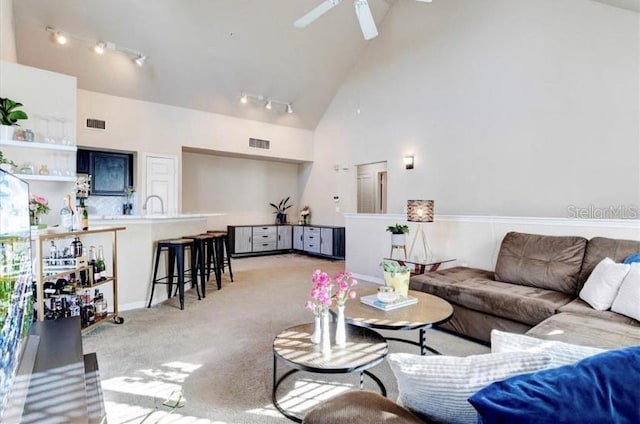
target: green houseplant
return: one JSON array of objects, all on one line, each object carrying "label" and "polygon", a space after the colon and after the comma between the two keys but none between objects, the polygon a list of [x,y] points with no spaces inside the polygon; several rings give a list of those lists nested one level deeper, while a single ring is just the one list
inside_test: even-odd
[{"label": "green houseplant", "polygon": [[292,207],[288,203],[291,197],[288,197],[281,200],[278,205],[271,203],[269,205],[275,208],[276,220],[276,224],[285,224],[287,221],[286,210]]},{"label": "green houseplant", "polygon": [[18,168],[16,167],[18,166],[16,163],[9,159],[5,158],[2,151],[0,151],[0,169],[2,169],[8,172],[12,172],[14,167]]},{"label": "green houseplant", "polygon": [[17,109],[23,106],[23,105],[8,98],[4,98],[0,97],[0,139],[7,140],[11,140],[13,137],[13,127],[18,125],[18,121],[21,120],[28,119],[28,115],[23,111]]},{"label": "green houseplant", "polygon": [[391,243],[392,247],[395,246],[400,246],[404,247],[406,244],[406,236],[409,232],[408,226],[404,224],[394,224],[396,225],[391,225],[386,228],[386,232],[387,231],[391,233]]},{"label": "green houseplant", "polygon": [[407,296],[408,292],[411,267],[404,265],[400,265],[397,261],[389,260],[385,260],[380,264],[382,268],[386,285],[394,288],[394,291],[401,296]]}]

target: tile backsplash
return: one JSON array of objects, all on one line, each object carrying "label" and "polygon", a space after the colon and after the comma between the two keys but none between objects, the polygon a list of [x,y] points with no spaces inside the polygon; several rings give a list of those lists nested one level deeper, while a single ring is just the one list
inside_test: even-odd
[{"label": "tile backsplash", "polygon": [[[99,196],[91,195],[85,200],[85,204],[88,208],[89,215],[123,215],[123,206],[127,200],[126,196]],[[133,208],[131,214],[136,214],[137,208],[137,196],[135,192],[131,197],[129,201],[133,204]]]}]

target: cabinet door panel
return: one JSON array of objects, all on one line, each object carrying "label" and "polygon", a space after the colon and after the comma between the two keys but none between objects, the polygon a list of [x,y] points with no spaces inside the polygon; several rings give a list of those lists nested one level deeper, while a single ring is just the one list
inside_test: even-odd
[{"label": "cabinet door panel", "polygon": [[127,187],[131,185],[130,176],[130,168],[131,164],[130,155],[117,153],[101,152],[90,152],[90,158],[92,181],[91,179],[92,188],[91,193],[95,195],[118,196],[125,195]]},{"label": "cabinet door panel", "polygon": [[252,251],[252,227],[234,227],[234,243],[235,253],[247,253]]},{"label": "cabinet door panel", "polygon": [[321,236],[320,253],[327,255],[333,255],[333,228],[321,228]]},{"label": "cabinet door panel", "polygon": [[302,226],[294,226],[293,229],[293,249],[298,250],[303,250],[303,235],[304,227]]},{"label": "cabinet door panel", "polygon": [[282,250],[292,249],[292,226],[278,226],[277,231],[278,238],[277,241],[277,249]]}]

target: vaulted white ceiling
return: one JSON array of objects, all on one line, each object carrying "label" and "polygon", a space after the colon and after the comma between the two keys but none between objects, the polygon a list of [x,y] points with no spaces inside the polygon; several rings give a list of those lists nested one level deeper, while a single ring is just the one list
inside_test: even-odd
[{"label": "vaulted white ceiling", "polygon": [[[294,28],[293,22],[323,0],[14,0],[14,8],[18,61],[23,64],[76,76],[81,89],[206,111],[277,124],[311,129],[315,128],[345,78],[364,49],[376,40],[364,42],[355,14],[352,1],[346,0],[305,29]],[[142,52],[149,57],[143,68],[133,65],[129,57],[117,52],[108,52],[101,56],[94,54],[89,44],[72,39],[64,46],[54,44],[44,28],[48,26],[88,39],[107,41]],[[291,103],[295,113],[287,115],[282,107],[267,112],[260,104],[241,105],[238,98],[243,91]],[[387,30],[382,20],[395,2],[412,0],[368,0],[381,35]],[[640,11],[640,0],[594,0],[616,6]],[[415,3],[416,19],[429,14],[430,3]]]}]

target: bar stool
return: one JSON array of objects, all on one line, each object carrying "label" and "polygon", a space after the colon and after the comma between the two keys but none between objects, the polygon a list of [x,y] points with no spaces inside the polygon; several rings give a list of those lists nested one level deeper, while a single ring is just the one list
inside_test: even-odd
[{"label": "bar stool", "polygon": [[220,264],[222,273],[226,272],[225,271],[225,265],[228,266],[231,282],[233,282],[233,274],[231,262],[229,239],[228,235],[226,231],[214,230],[208,230],[207,233],[212,234],[217,245],[216,250],[218,263]]},{"label": "bar stool", "polygon": [[[185,239],[193,240],[194,244],[195,270],[194,276],[197,282],[198,271],[200,275],[201,288],[203,297],[206,297],[206,284],[210,276],[211,260],[215,257],[212,251],[214,248],[214,237],[208,233],[206,234],[202,234],[182,237]],[[220,275],[216,274],[216,279],[219,289],[221,286]]]},{"label": "bar stool", "polygon": [[[167,294],[168,298],[172,298],[172,290],[175,266],[177,265],[177,274],[178,282],[177,289],[179,293],[180,309],[184,310],[184,296],[185,274],[191,272],[189,282],[195,285],[199,301],[201,300],[200,291],[193,275],[195,267],[194,244],[193,240],[187,239],[172,239],[168,240],[161,240],[156,243],[156,251],[151,295],[148,305],[150,309],[156,284],[167,284]],[[167,266],[168,268],[166,277],[157,278],[160,255],[164,251],[168,252]],[[188,248],[191,254],[191,270],[185,270],[185,253]]]}]

